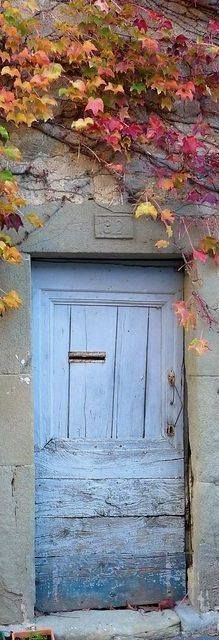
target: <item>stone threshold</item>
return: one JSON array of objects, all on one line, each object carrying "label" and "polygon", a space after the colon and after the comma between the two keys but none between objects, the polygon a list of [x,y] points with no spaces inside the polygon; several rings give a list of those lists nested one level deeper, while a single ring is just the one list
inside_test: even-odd
[{"label": "stone threshold", "polygon": [[[197,612],[191,605],[185,604],[181,604],[173,610],[155,611],[150,612],[126,610],[103,610],[99,611],[95,610],[66,612],[58,613],[36,617],[32,623],[20,624],[4,627],[1,626],[1,630],[6,632],[23,629],[34,630],[46,628],[51,628],[54,632],[56,640],[141,640],[145,639],[158,640],[162,640],[165,638],[176,638],[181,634],[185,635],[190,634],[197,633],[201,634],[210,632],[213,640],[213,634],[219,630],[219,611],[211,611],[204,613]],[[217,634],[214,638],[219,638]]]}]

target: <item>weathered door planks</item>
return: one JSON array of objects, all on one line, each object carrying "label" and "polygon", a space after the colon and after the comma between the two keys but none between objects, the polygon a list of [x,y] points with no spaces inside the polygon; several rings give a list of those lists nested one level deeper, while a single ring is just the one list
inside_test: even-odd
[{"label": "weathered door planks", "polygon": [[[181,295],[182,280],[175,269],[115,265],[34,263],[33,274],[36,463],[36,566],[37,608],[46,612],[91,607],[125,606],[126,602],[141,604],[155,602],[168,595],[182,597],[185,587],[183,453],[183,424],[180,396],[182,392],[181,370],[182,360],[182,334],[176,323],[171,303]],[[69,361],[69,352],[102,352],[106,355],[102,361]],[[178,393],[174,395],[168,381],[169,369],[175,370]],[[178,415],[175,436],[168,437],[166,429],[168,422],[174,423]]]}]

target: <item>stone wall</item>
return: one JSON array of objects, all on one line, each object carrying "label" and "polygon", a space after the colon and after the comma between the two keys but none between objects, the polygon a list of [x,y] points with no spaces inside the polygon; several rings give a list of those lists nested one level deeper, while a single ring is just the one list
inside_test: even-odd
[{"label": "stone wall", "polygon": [[24,303],[20,310],[8,318],[1,318],[0,331],[1,335],[0,372],[0,431],[1,435],[0,456],[0,611],[0,623],[22,622],[33,615],[34,590],[34,469],[33,446],[33,416],[31,386],[31,355],[30,332],[31,309],[30,302],[30,259],[25,255],[23,265],[18,269],[11,266],[1,267],[1,286],[4,290],[15,288],[21,292]]},{"label": "stone wall", "polygon": [[[219,339],[218,330],[210,335],[211,350],[202,358],[195,358],[186,351],[186,376],[188,400],[189,436],[191,451],[191,468],[192,472],[191,483],[191,516],[193,563],[189,571],[189,590],[194,604],[202,610],[219,606],[219,536],[218,532],[219,516]],[[218,308],[219,302],[219,272],[212,266],[206,266],[200,270],[200,276],[203,275],[203,285],[200,291],[210,307]],[[191,284],[187,282],[186,295],[188,295]]]},{"label": "stone wall", "polygon": [[[1,540],[0,557],[1,573],[0,592],[0,620],[2,624],[22,621],[32,616],[34,600],[34,526],[33,522],[34,504],[33,413],[31,386],[30,295],[31,288],[30,255],[34,256],[64,258],[87,257],[91,258],[118,257],[153,259],[155,224],[138,222],[126,213],[128,207],[120,208],[120,214],[112,210],[112,214],[90,202],[79,205],[66,202],[61,212],[53,215],[55,203],[48,205],[51,216],[43,229],[34,231],[22,244],[24,259],[22,267],[6,267],[1,271],[3,288],[16,288],[22,296],[24,303],[21,309],[5,317],[0,325],[2,336],[0,393],[1,397],[1,437],[0,479],[1,503],[0,534]],[[219,513],[218,468],[219,362],[219,345],[218,334],[212,334],[212,351],[202,358],[186,354],[186,378],[188,406],[189,441],[191,449],[191,464],[190,485],[192,521],[192,564],[189,570],[189,594],[193,604],[202,610],[219,606],[218,581],[219,576],[217,527]],[[215,290],[219,298],[219,275],[217,271],[205,268],[204,292],[210,304],[215,304]],[[186,280],[187,293],[190,285]]]},{"label": "stone wall", "polygon": [[[161,258],[153,245],[160,236],[159,227],[152,222],[134,221],[131,215],[131,207],[128,203],[130,192],[136,192],[142,187],[146,178],[150,182],[151,170],[146,156],[137,153],[127,168],[125,180],[126,188],[122,194],[112,177],[102,171],[95,159],[84,155],[78,151],[75,138],[61,141],[59,128],[51,130],[50,125],[42,131],[18,129],[11,134],[23,153],[22,161],[15,167],[22,190],[32,209],[43,217],[46,226],[41,230],[29,229],[21,234],[19,243],[24,255],[23,265],[19,267],[1,267],[1,289],[17,289],[24,301],[21,309],[6,315],[0,322],[1,342],[0,365],[0,422],[1,436],[0,459],[0,624],[8,624],[25,621],[33,616],[34,596],[34,468],[33,445],[33,402],[31,388],[31,278],[30,257],[55,258],[90,258],[119,257],[150,259],[177,258],[174,244],[163,253]],[[190,477],[192,562],[189,571],[189,595],[193,603],[202,610],[219,606],[219,544],[217,534],[219,511],[219,432],[218,427],[219,405],[219,338],[216,332],[211,338],[212,350],[201,359],[186,354],[186,375],[189,442],[191,452]],[[193,4],[151,0],[147,3],[152,8],[165,11],[172,18],[177,17],[179,30],[203,33],[216,0],[202,0]],[[219,304],[219,272],[214,268],[205,269],[204,295],[212,306]],[[201,6],[208,5],[209,9],[203,13]],[[191,284],[186,280],[187,293]],[[214,121],[214,113],[209,116]]]}]

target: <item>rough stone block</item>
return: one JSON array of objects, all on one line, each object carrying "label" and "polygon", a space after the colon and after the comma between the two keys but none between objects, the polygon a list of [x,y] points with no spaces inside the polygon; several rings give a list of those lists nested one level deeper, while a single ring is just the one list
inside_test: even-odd
[{"label": "rough stone block", "polygon": [[31,352],[30,339],[30,313],[31,309],[30,296],[30,257],[24,256],[23,264],[18,266],[14,265],[5,265],[1,264],[1,288],[5,291],[15,289],[19,294],[22,299],[22,306],[17,310],[12,310],[5,314],[0,323],[0,342],[1,346],[0,355],[0,373],[29,373],[30,369]]},{"label": "rough stone block", "polygon": [[[188,351],[187,347],[191,339],[191,335],[186,333],[186,347],[185,356],[186,370],[189,375],[215,376],[219,376],[219,346],[218,327],[213,325],[214,330],[208,331],[206,326],[204,336],[208,339],[210,347],[209,351],[205,353],[203,357],[199,357],[192,351]],[[217,321],[219,321],[219,313],[213,309],[219,309],[219,269],[215,267],[215,265],[212,261],[207,264],[198,266],[198,272],[202,285],[198,290],[198,292],[205,302],[209,305],[209,309]],[[185,299],[189,298],[194,287],[192,281],[187,277],[185,277]],[[197,329],[197,335],[200,335],[203,328],[203,322],[199,319]]]},{"label": "rough stone block", "polygon": [[188,405],[189,434],[191,450],[192,470],[195,479],[204,482],[215,482],[219,480],[219,431],[218,427],[219,405],[219,377],[188,376],[187,381]]},{"label": "rough stone block", "polygon": [[217,629],[217,625],[219,618],[218,612],[214,611],[210,611],[203,613],[201,613],[194,609],[191,605],[187,604],[180,604],[175,608],[175,612],[176,612],[180,619],[181,626],[181,630],[185,633],[189,634],[194,633]]},{"label": "rough stone block", "polygon": [[190,591],[194,606],[198,607],[201,611],[205,611],[219,607],[219,595],[218,591],[219,577],[219,542],[218,533],[219,511],[219,486],[214,483],[195,482],[193,488],[192,510],[193,554],[193,563],[189,577]]},{"label": "rough stone block", "polygon": [[0,537],[1,541],[0,552],[0,624],[7,624],[24,621],[33,615],[34,593],[34,555],[33,551],[34,531],[34,466],[22,467],[11,466],[9,467],[0,467]]},{"label": "rough stone block", "polygon": [[[193,530],[194,541],[197,546],[205,545],[205,551],[208,544],[211,552],[215,552],[219,560],[219,538],[218,534],[219,512],[219,485],[214,483],[199,482],[195,482],[193,488],[192,510]],[[218,584],[219,582],[219,575],[218,577]]]},{"label": "rough stone block", "polygon": [[[106,208],[91,201],[84,201],[83,205],[62,203],[56,206],[48,204],[46,211],[50,215],[43,229],[37,229],[22,242],[22,249],[26,252],[30,252],[32,256],[39,255],[47,257],[57,255],[64,257],[96,257],[115,256],[133,258],[141,257],[145,259],[155,257],[160,261],[161,255],[155,248],[155,241],[160,239],[160,227],[152,221],[134,220],[134,238],[95,238],[94,217],[96,213],[106,215]],[[132,213],[133,207],[126,205],[110,206],[108,213],[123,214]],[[176,256],[174,244],[162,253],[163,258]],[[45,219],[45,207],[40,206],[34,210]]]},{"label": "rough stone block", "polygon": [[18,375],[0,375],[0,404],[1,408],[0,419],[1,447],[0,448],[0,465],[24,465],[33,463],[33,418],[32,405],[31,380],[29,374],[22,374]]},{"label": "rough stone block", "polygon": [[80,611],[47,616],[43,616],[37,619],[37,628],[42,628],[48,625],[48,620],[50,625],[54,630],[55,637],[59,640],[126,640],[140,640],[140,638],[161,639],[176,636],[180,628],[178,615],[173,611],[153,612],[144,613],[126,610],[116,610],[112,611]]}]

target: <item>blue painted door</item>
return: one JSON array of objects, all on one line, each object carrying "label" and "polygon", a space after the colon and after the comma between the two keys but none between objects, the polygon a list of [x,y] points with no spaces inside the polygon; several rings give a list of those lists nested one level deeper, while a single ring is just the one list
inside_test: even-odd
[{"label": "blue painted door", "polygon": [[[104,608],[157,602],[165,596],[182,597],[185,589],[183,453],[182,378],[182,333],[175,320],[172,303],[182,295],[182,279],[176,269],[125,265],[33,263],[33,289],[36,473],[36,569],[37,609],[47,612],[85,608]],[[168,375],[173,369],[177,390],[169,382]]]}]

